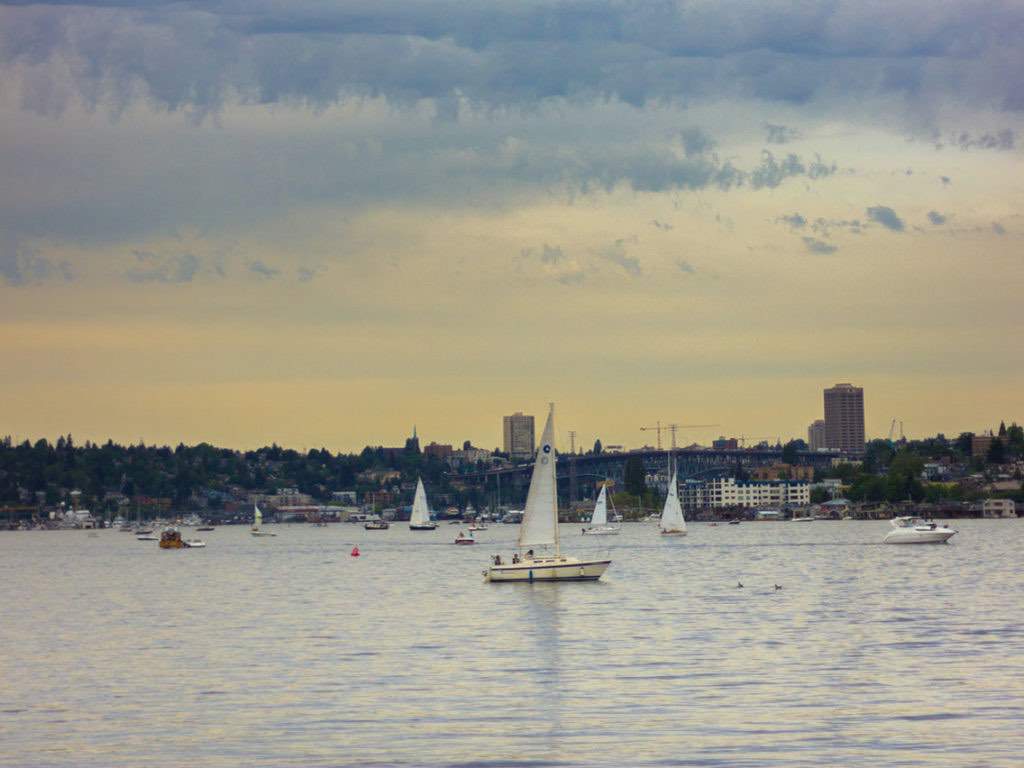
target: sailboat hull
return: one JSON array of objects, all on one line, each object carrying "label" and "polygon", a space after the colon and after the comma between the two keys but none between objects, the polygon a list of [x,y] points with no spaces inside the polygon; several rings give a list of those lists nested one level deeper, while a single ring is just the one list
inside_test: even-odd
[{"label": "sailboat hull", "polygon": [[621,530],[620,528],[607,526],[600,526],[602,527],[597,527],[585,529],[582,532],[583,535],[616,535],[620,534]]},{"label": "sailboat hull", "polygon": [[434,524],[409,524],[409,530],[418,531],[426,531],[435,530],[438,526]]},{"label": "sailboat hull", "polygon": [[610,560],[587,561],[569,557],[559,557],[555,558],[540,558],[513,564],[490,566],[485,573],[486,580],[490,582],[523,582],[530,583],[540,581],[596,581],[601,577],[610,564]]},{"label": "sailboat hull", "polygon": [[683,530],[661,530],[660,534],[664,536],[687,536],[687,531]]}]

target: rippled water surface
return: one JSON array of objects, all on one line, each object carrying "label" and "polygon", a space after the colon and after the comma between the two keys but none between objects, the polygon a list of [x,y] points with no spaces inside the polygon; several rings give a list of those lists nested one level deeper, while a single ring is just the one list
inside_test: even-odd
[{"label": "rippled water surface", "polygon": [[[165,551],[117,531],[0,533],[0,766],[696,765],[719,766],[1021,766],[1024,754],[1024,521],[956,521],[960,532],[949,546],[881,547],[885,522],[748,523],[738,526],[692,524],[688,538],[660,540],[652,525],[627,524],[621,537],[583,538],[575,525],[561,528],[570,553],[611,553],[613,566],[599,583],[489,585],[480,576],[490,553],[510,550],[517,528],[498,525],[480,534],[477,547],[454,547],[455,525],[413,534],[402,526],[374,533],[355,526],[277,526],[277,538],[253,538],[241,527],[214,530],[206,550]],[[356,543],[364,556],[348,556]]]}]

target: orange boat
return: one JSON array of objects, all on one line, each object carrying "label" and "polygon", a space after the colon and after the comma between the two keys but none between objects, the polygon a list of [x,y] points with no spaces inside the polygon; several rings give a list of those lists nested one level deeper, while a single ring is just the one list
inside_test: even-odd
[{"label": "orange boat", "polygon": [[159,547],[163,549],[173,549],[184,548],[185,545],[181,538],[180,532],[175,528],[167,528],[162,533],[159,543]]}]

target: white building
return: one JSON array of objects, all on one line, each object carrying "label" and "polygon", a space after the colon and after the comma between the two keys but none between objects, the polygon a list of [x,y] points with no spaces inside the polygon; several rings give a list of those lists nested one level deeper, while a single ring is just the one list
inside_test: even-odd
[{"label": "white building", "polygon": [[1016,518],[1017,514],[1014,501],[1010,499],[985,499],[982,504],[982,516],[985,518]]},{"label": "white building", "polygon": [[750,481],[738,482],[733,478],[717,478],[708,482],[705,492],[707,507],[714,508],[742,507],[747,508],[774,508],[786,506],[802,506],[810,503],[810,484],[802,481]]},{"label": "white building", "polygon": [[680,484],[679,491],[681,504],[684,510],[715,509],[738,507],[770,510],[784,507],[805,506],[810,503],[810,484],[804,481],[769,480],[763,481],[746,481],[738,482],[733,478],[717,478],[709,481],[686,480]]}]

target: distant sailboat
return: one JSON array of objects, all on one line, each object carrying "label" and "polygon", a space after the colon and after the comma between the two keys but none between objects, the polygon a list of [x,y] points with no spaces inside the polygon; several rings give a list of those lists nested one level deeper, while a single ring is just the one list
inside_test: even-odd
[{"label": "distant sailboat", "polygon": [[602,486],[590,523],[590,527],[582,530],[583,535],[618,535],[622,528],[608,525],[607,505],[608,505],[606,486]]},{"label": "distant sailboat", "polygon": [[678,496],[677,471],[673,469],[666,499],[660,521],[660,533],[664,535],[687,535],[686,524]]},{"label": "distant sailboat", "polygon": [[430,518],[430,514],[422,479],[420,478],[417,483],[410,519],[409,530],[434,530],[437,526]]},{"label": "distant sailboat", "polygon": [[[553,404],[535,458],[532,476],[519,533],[518,548],[524,554],[516,553],[510,562],[501,560],[500,555],[494,557],[490,566],[484,573],[488,582],[575,581],[593,581],[599,579],[610,564],[610,560],[583,560],[560,553],[557,506],[556,455],[554,447]],[[535,554],[534,548],[546,550],[544,554]]]},{"label": "distant sailboat", "polygon": [[273,537],[277,534],[262,529],[262,513],[257,504],[254,504],[254,521],[250,532],[253,536],[266,537]]}]

